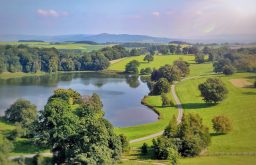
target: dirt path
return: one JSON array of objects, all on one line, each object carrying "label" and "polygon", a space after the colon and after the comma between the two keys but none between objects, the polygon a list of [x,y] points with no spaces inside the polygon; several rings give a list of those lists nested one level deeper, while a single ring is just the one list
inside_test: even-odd
[{"label": "dirt path", "polygon": [[[171,93],[174,98],[175,101],[178,109],[178,112],[177,123],[180,123],[183,115],[183,110],[182,105],[176,93],[175,88],[175,84],[174,84],[172,85],[171,86]],[[129,143],[133,143],[143,141],[145,140],[154,138],[159,136],[163,134],[164,131],[163,131],[153,134],[140,138],[129,141]]]},{"label": "dirt path", "polygon": [[181,122],[183,114],[183,110],[182,105],[176,93],[175,89],[175,85],[174,84],[171,86],[171,90],[172,96],[173,96],[177,106],[178,110],[177,123],[179,124]]}]

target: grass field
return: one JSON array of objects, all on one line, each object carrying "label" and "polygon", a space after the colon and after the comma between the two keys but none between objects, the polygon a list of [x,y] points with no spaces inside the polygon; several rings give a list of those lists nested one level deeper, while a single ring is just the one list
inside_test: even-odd
[{"label": "grass field", "polygon": [[156,68],[156,69],[160,67],[165,65],[166,64],[172,64],[173,62],[174,61],[180,58],[181,58],[184,60],[189,62],[190,63],[194,63],[194,56],[188,55],[158,55],[154,56],[154,61],[150,62],[150,63],[143,61],[144,57],[142,54],[141,56],[137,56],[133,57],[125,58],[124,59],[113,64],[107,69],[109,70],[120,71],[120,72],[125,70],[125,65],[130,62],[130,61],[135,60],[139,61],[141,64],[139,67],[139,70],[143,68],[149,67],[152,68]]},{"label": "grass field", "polygon": [[212,143],[209,148],[209,152],[241,152],[256,151],[256,141],[254,140],[256,136],[256,131],[254,131],[256,128],[256,111],[255,107],[256,105],[255,100],[256,92],[255,88],[240,88],[233,86],[229,80],[234,78],[255,79],[256,75],[252,73],[240,73],[230,76],[219,76],[224,82],[229,91],[227,98],[222,102],[214,106],[207,104],[203,102],[198,89],[198,84],[206,80],[206,78],[201,78],[193,79],[181,82],[177,86],[177,93],[180,98],[184,108],[186,112],[198,113],[203,119],[205,124],[209,127],[211,132],[213,133],[211,120],[214,116],[222,114],[230,117],[233,123],[234,128],[232,132],[226,135],[216,136],[212,136]]},{"label": "grass field", "polygon": [[107,46],[113,46],[111,45],[104,45],[106,44],[98,45],[83,44],[79,43],[66,43],[54,44],[47,42],[0,42],[0,45],[16,45],[23,44],[31,47],[46,48],[51,48],[53,47],[57,49],[77,49],[81,50],[85,52],[89,52],[91,51],[100,49]]}]

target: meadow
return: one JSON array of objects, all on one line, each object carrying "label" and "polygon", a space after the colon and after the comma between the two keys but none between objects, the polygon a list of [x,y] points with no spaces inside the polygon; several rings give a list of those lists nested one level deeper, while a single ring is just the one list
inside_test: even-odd
[{"label": "meadow", "polygon": [[53,47],[57,49],[74,49],[78,50],[78,49],[82,51],[83,52],[89,52],[94,50],[98,50],[107,46],[114,46],[112,45],[107,45],[103,44],[95,45],[86,44],[78,43],[58,43],[40,42],[0,42],[0,45],[18,45],[23,44],[31,47],[46,48],[53,48]]},{"label": "meadow", "polygon": [[134,60],[136,60],[140,62],[139,70],[143,68],[150,67],[150,68],[154,68],[158,69],[158,68],[167,64],[172,64],[173,62],[174,61],[180,58],[181,58],[184,60],[189,62],[190,63],[194,63],[194,56],[188,55],[155,55],[154,57],[154,61],[150,62],[143,61],[144,57],[142,54],[141,56],[137,56],[126,58],[123,59],[116,62],[109,67],[108,70],[118,71],[121,72],[125,70],[125,65],[131,61]]}]

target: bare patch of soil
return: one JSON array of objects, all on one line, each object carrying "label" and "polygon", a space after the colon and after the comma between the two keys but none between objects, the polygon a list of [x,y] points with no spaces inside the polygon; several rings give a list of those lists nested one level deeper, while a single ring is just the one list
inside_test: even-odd
[{"label": "bare patch of soil", "polygon": [[245,79],[230,79],[229,81],[236,87],[237,87],[241,88],[252,87],[253,83],[250,82]]}]

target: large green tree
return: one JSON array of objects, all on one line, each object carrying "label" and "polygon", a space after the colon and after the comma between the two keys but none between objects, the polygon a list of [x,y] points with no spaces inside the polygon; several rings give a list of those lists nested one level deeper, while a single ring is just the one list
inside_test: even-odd
[{"label": "large green tree", "polygon": [[126,64],[125,68],[125,72],[127,73],[134,74],[138,74],[139,72],[138,68],[140,65],[140,64],[137,60],[133,60],[131,61],[127,64]]},{"label": "large green tree", "polygon": [[217,78],[209,78],[203,83],[201,85],[200,83],[198,87],[200,91],[204,101],[208,103],[217,103],[223,100],[228,92],[227,88],[225,86],[221,80]]},{"label": "large green tree", "polygon": [[75,90],[74,92],[62,90],[55,93],[54,97],[51,97],[42,112],[38,121],[38,129],[37,129],[39,141],[50,147],[53,154],[53,159],[54,163],[60,164],[64,163],[69,164],[111,164],[115,162],[115,160],[119,159],[122,151],[122,147],[121,138],[114,133],[112,124],[103,118],[102,104],[99,97],[94,93],[89,99],[83,98],[78,99],[78,94],[68,96],[75,100],[83,100],[80,102],[73,102],[77,106],[73,106],[69,100],[64,97],[68,93],[76,93]]}]

